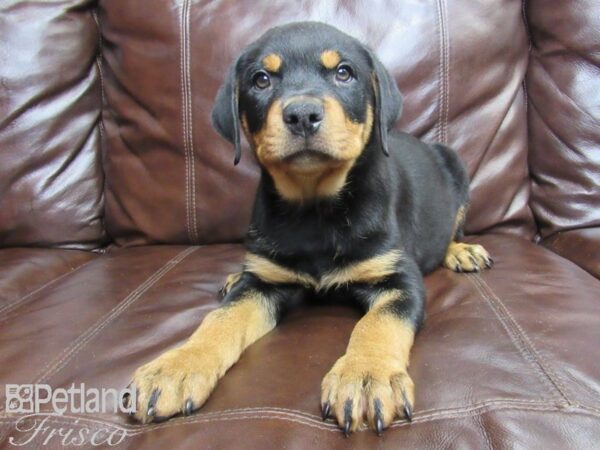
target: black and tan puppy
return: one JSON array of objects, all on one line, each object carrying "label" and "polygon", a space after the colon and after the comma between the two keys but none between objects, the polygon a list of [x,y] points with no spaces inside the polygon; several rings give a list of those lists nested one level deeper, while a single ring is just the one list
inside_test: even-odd
[{"label": "black and tan puppy", "polygon": [[415,389],[407,370],[415,333],[423,320],[425,294],[422,275],[442,265],[459,272],[479,271],[492,263],[483,247],[459,243],[468,201],[468,178],[456,154],[442,145],[429,145],[401,132],[390,132],[401,110],[401,98],[395,83],[376,57],[360,42],[326,24],[307,22],[274,28],[246,48],[233,65],[217,97],[212,117],[217,131],[235,144],[237,162],[240,156],[240,129],[245,133],[263,170],[246,241],[247,253],[242,272],[229,277],[223,306],[210,314],[184,345],[169,351],[136,371],[133,380],[139,392],[136,417],[145,422],[193,412],[203,404],[220,378],[238,359],[244,349],[274,328],[287,308],[308,293],[320,299],[350,302],[364,308],[365,314],[355,327],[345,352],[322,381],[321,405],[324,418],[332,415],[346,434],[357,429],[364,420],[379,434],[397,415],[411,420]]}]

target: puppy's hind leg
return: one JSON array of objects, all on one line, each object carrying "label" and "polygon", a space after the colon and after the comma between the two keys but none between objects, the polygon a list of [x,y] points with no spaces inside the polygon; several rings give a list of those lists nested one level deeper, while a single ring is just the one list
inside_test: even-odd
[{"label": "puppy's hind leg", "polygon": [[458,242],[463,236],[463,227],[467,209],[465,205],[459,208],[456,218],[453,235],[453,239],[448,246],[443,263],[444,267],[457,272],[479,272],[486,268],[491,268],[493,264],[493,260],[483,246],[476,244],[469,244]]}]

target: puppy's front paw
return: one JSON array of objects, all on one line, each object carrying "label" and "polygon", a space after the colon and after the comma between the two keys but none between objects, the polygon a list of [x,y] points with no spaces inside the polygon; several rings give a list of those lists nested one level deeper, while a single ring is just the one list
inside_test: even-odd
[{"label": "puppy's front paw", "polygon": [[493,260],[483,246],[475,244],[468,244],[456,242],[452,242],[449,246],[446,253],[443,266],[456,272],[479,272],[485,268],[491,268],[493,264]]},{"label": "puppy's front paw", "polygon": [[183,346],[168,351],[149,363],[137,369],[134,374],[132,383],[137,391],[137,403],[134,415],[136,419],[144,423],[165,420],[179,413],[187,415],[202,406],[213,390],[221,374],[217,359],[208,357],[201,349]]},{"label": "puppy's front paw", "polygon": [[237,284],[240,279],[242,275],[242,272],[239,272],[228,275],[225,282],[223,286],[219,291],[221,295],[223,297],[229,293],[233,287]]},{"label": "puppy's front paw", "polygon": [[339,359],[323,380],[322,385],[321,403],[323,419],[333,415],[346,436],[360,426],[366,417],[369,427],[379,435],[393,420],[397,416],[411,420],[414,401],[414,384],[403,366],[391,358],[378,358],[370,356],[346,354]]}]

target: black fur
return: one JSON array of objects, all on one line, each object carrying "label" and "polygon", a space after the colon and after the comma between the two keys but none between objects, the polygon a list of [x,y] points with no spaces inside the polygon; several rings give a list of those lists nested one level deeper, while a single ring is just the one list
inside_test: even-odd
[{"label": "black fur", "polygon": [[[408,320],[417,328],[423,319],[425,293],[421,276],[440,266],[450,242],[458,209],[468,204],[468,180],[465,170],[454,152],[442,145],[429,145],[407,134],[391,130],[401,110],[401,97],[393,79],[371,51],[354,39],[329,26],[308,22],[272,29],[245,50],[233,66],[217,97],[213,117],[216,129],[233,143],[239,140],[237,114],[245,113],[251,133],[261,130],[269,107],[274,100],[293,95],[332,95],[342,104],[348,118],[360,122],[365,120],[367,103],[375,110],[374,128],[369,141],[348,175],[347,182],[337,196],[303,203],[286,201],[279,194],[268,171],[264,169],[258,190],[246,243],[248,250],[289,269],[309,274],[317,279],[328,271],[396,249],[402,250],[404,256],[397,266],[397,273],[376,284],[355,283],[320,294],[323,298],[351,300],[368,309],[375,294],[388,289],[401,289],[407,294],[405,300],[391,303],[385,309]],[[338,49],[355,71],[356,79],[352,86],[339,86],[331,81],[331,75],[318,64],[319,53],[327,49]],[[272,75],[272,89],[258,92],[252,85],[252,78],[264,56],[274,52],[283,56],[282,73]],[[246,275],[227,299],[234,299],[246,288],[260,289],[276,299],[278,312],[284,299]],[[304,288],[286,286],[286,294],[296,293]],[[239,101],[231,101],[236,85],[239,89]]]}]

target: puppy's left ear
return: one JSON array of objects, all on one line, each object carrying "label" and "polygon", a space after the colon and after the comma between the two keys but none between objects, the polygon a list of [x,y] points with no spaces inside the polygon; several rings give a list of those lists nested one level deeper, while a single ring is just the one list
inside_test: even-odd
[{"label": "puppy's left ear", "polygon": [[371,80],[373,92],[375,115],[375,125],[381,147],[385,155],[389,156],[387,141],[388,131],[392,129],[401,112],[402,104],[402,98],[394,79],[372,51],[368,51],[372,69]]},{"label": "puppy's left ear", "polygon": [[239,163],[241,156],[240,129],[239,118],[239,84],[236,71],[237,61],[230,68],[224,84],[219,88],[211,115],[213,127],[218,131],[220,135],[234,144],[235,151],[234,166]]}]

